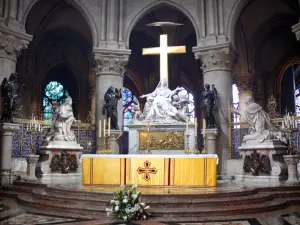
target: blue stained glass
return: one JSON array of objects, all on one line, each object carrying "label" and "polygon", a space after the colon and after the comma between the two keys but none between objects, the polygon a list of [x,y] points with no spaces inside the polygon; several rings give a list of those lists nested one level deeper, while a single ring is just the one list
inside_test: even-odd
[{"label": "blue stained glass", "polygon": [[45,92],[47,97],[53,100],[57,100],[62,97],[64,93],[64,89],[62,85],[58,82],[56,81],[52,81],[48,84],[47,85],[45,89]]},{"label": "blue stained glass", "polygon": [[135,113],[134,106],[136,105],[140,105],[138,100],[136,96],[132,94],[132,93],[129,89],[124,87],[123,90],[122,96],[123,104],[124,125],[124,130],[128,129],[125,127],[131,122],[133,118]]}]

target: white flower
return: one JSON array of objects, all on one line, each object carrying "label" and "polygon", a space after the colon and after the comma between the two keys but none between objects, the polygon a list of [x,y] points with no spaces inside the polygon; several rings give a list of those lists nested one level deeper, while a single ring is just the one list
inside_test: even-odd
[{"label": "white flower", "polygon": [[116,206],[115,209],[115,211],[119,211],[119,206]]},{"label": "white flower", "polygon": [[134,200],[139,196],[136,194],[132,194],[131,198],[132,197]]},{"label": "white flower", "polygon": [[118,205],[121,203],[117,200],[116,202],[115,200],[115,204]]},{"label": "white flower", "polygon": [[143,209],[149,209],[150,207],[151,206],[147,206]]},{"label": "white flower", "polygon": [[123,203],[125,203],[125,204],[129,201],[126,199],[127,198],[123,199]]},{"label": "white flower", "polygon": [[143,215],[143,218],[146,219],[146,215]]},{"label": "white flower", "polygon": [[127,220],[127,216],[124,216],[123,219],[125,222]]},{"label": "white flower", "polygon": [[133,189],[137,188],[137,184],[133,184],[131,189]]},{"label": "white flower", "polygon": [[140,203],[141,206],[145,206],[147,204],[143,203]]},{"label": "white flower", "polygon": [[120,186],[120,190],[121,188],[122,190],[125,188],[124,184],[121,184]]},{"label": "white flower", "polygon": [[111,212],[113,210],[110,208],[106,208],[106,212]]},{"label": "white flower", "polygon": [[110,216],[110,212],[107,212],[107,216]]},{"label": "white flower", "polygon": [[110,203],[113,203],[111,204],[115,203],[115,200],[111,200]]}]

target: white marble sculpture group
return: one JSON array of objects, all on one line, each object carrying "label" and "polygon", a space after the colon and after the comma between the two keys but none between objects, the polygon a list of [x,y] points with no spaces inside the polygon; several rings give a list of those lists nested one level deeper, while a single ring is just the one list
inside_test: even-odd
[{"label": "white marble sculpture group", "polygon": [[259,104],[255,103],[252,97],[250,96],[246,96],[245,99],[246,109],[244,110],[238,110],[233,107],[231,108],[232,112],[239,114],[245,119],[249,125],[249,134],[245,135],[243,138],[243,142],[252,141],[257,141],[257,143],[261,143],[265,141],[266,140],[270,140],[270,139],[274,140],[279,140],[286,145],[287,141],[284,132],[273,126],[271,122],[270,116],[265,112]]},{"label": "white marble sculpture group", "polygon": [[147,100],[143,111],[142,113],[137,105],[135,108],[136,114],[132,124],[147,122],[156,123],[161,123],[165,124],[168,123],[185,122],[187,117],[189,113],[188,104],[192,103],[185,95],[179,94],[184,88],[178,87],[174,90],[169,90],[168,83],[166,79],[162,79],[159,83],[155,90],[151,93],[147,94],[141,96],[141,98],[146,98]]}]

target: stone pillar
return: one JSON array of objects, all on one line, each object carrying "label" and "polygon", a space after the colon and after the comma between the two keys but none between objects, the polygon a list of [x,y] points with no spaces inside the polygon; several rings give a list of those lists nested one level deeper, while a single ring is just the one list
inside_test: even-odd
[{"label": "stone pillar", "polygon": [[229,139],[229,132],[231,132],[229,122],[229,118],[228,105],[232,98],[232,69],[233,65],[232,54],[232,49],[230,45],[226,44],[212,47],[194,47],[193,49],[196,59],[200,59],[202,63],[203,77],[204,83],[214,84],[218,92],[218,99],[217,103],[218,109],[218,116],[217,120],[219,121],[220,125],[221,132],[217,142],[217,153],[220,159],[218,171],[222,174],[227,172],[226,161],[230,158]]},{"label": "stone pillar", "polygon": [[[5,27],[0,27],[0,84],[1,84],[4,78],[9,78],[10,74],[16,72],[16,68],[17,58],[20,54],[22,49],[26,49],[29,43],[32,39],[32,36],[25,33],[19,33],[11,30]],[[0,112],[2,109],[2,104],[0,104]]]},{"label": "stone pillar", "polygon": [[[125,69],[125,65],[127,64],[129,56],[131,52],[130,50],[118,50],[98,49],[94,49],[94,56],[96,64],[95,70],[96,80],[96,123],[98,126],[98,121],[106,118],[102,113],[102,109],[104,102],[104,96],[109,87],[112,86],[118,89],[123,89],[123,81]],[[118,124],[120,129],[122,129],[123,122],[122,101],[123,100],[119,100],[118,105]]]},{"label": "stone pillar", "polygon": [[219,133],[218,129],[206,129],[206,134],[205,132],[206,138],[206,145],[207,153],[210,154],[217,154],[217,138],[219,134]]},{"label": "stone pillar", "polygon": [[284,155],[283,157],[286,164],[287,164],[288,170],[288,180],[286,180],[285,184],[288,185],[299,185],[300,183],[298,179],[298,176],[297,165],[299,162],[299,155]]},{"label": "stone pillar", "polygon": [[0,169],[2,170],[1,175],[1,184],[5,186],[9,184],[9,180],[8,176],[9,174],[9,170],[11,170],[11,156],[12,152],[13,136],[14,132],[19,130],[20,128],[20,124],[8,123],[5,123],[1,124],[1,150],[0,161],[1,159]]},{"label": "stone pillar", "polygon": [[96,79],[94,73],[91,73],[89,79],[89,97],[91,106],[90,110],[89,119],[90,119],[89,123],[94,124],[95,124],[96,117],[95,119],[96,113]]},{"label": "stone pillar", "polygon": [[[295,33],[297,40],[298,41],[300,41],[300,19],[299,22],[291,27],[293,33]],[[299,2],[299,6],[300,4],[300,0],[298,0]]]},{"label": "stone pillar", "polygon": [[36,165],[39,159],[39,155],[29,155],[26,157],[27,167],[27,175],[26,180],[31,181],[37,181],[37,179],[35,175],[36,167]]}]

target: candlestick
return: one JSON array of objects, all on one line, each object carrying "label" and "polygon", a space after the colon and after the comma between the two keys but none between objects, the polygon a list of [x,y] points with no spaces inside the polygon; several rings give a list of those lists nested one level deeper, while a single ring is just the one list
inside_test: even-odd
[{"label": "candlestick", "polygon": [[109,116],[108,121],[108,137],[110,137],[111,123],[111,119]]},{"label": "candlestick", "polygon": [[189,131],[189,119],[187,115],[186,120],[186,132],[188,135]]},{"label": "candlestick", "polygon": [[103,137],[107,136],[106,135],[106,119],[104,119],[103,133]]},{"label": "candlestick", "polygon": [[198,126],[197,122],[197,118],[194,118],[194,126],[195,124],[194,131],[194,136],[197,137],[197,126]]},{"label": "candlestick", "polygon": [[203,137],[205,137],[206,129],[206,122],[204,118],[203,120]]},{"label": "candlestick", "polygon": [[99,124],[98,137],[101,138],[101,137],[102,126],[101,128],[102,124],[101,125],[102,121],[100,120],[99,120]]}]

